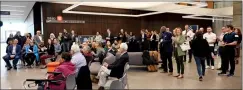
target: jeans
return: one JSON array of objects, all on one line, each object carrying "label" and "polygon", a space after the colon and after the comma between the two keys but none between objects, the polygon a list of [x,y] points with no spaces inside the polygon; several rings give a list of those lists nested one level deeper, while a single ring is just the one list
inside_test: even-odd
[{"label": "jeans", "polygon": [[197,68],[198,74],[200,77],[205,75],[205,58],[204,57],[200,57],[194,56]]},{"label": "jeans", "polygon": [[16,67],[19,59],[21,58],[18,56],[13,57],[15,58],[11,58],[11,57],[7,55],[3,57],[4,61],[5,61],[7,66],[10,67],[12,67],[9,60],[13,59],[13,66]]},{"label": "jeans", "polygon": [[70,50],[70,45],[71,47],[70,42],[64,42],[63,45],[63,52],[69,52]]},{"label": "jeans", "polygon": [[[192,59],[192,50],[188,50],[189,60],[190,63]],[[182,61],[186,62],[186,56],[188,55],[184,55],[183,58],[184,60]]]},{"label": "jeans", "polygon": [[[214,60],[211,54],[205,58],[207,58],[207,64],[209,67],[211,63],[211,66],[214,66]],[[214,53],[214,46],[210,46],[210,49],[211,53]]]}]

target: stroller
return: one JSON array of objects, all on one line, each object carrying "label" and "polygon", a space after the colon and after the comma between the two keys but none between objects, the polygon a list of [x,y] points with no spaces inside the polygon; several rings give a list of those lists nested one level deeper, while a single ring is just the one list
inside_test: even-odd
[{"label": "stroller", "polygon": [[[66,86],[65,86],[64,90],[70,90],[68,89],[74,90],[76,86],[75,79],[76,75],[75,73],[73,74],[68,75],[65,79],[65,77],[62,73],[58,72],[47,72],[47,74],[51,74],[55,76],[59,75],[61,74],[63,78],[56,80],[51,80],[47,78],[48,79],[26,79],[23,83],[24,88],[27,89],[28,86],[29,89],[37,86],[37,90],[52,90],[49,86],[49,84],[53,84],[59,86],[57,85],[62,85],[59,83],[64,81],[66,82]],[[28,84],[27,83],[26,82],[33,82]],[[26,83],[27,85],[27,86],[26,88]]]}]

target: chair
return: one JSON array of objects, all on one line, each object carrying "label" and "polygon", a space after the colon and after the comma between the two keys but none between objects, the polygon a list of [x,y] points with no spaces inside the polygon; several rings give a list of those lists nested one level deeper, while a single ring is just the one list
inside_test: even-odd
[{"label": "chair", "polygon": [[75,82],[76,78],[76,73],[75,73],[68,75],[66,79],[66,90],[74,90],[76,86],[76,80]]},{"label": "chair", "polygon": [[112,77],[108,77],[108,79],[104,87],[108,89],[125,89],[126,85],[128,90],[129,88],[127,74],[127,72],[130,67],[128,63],[126,63],[124,67],[124,72],[123,77],[119,79]]}]

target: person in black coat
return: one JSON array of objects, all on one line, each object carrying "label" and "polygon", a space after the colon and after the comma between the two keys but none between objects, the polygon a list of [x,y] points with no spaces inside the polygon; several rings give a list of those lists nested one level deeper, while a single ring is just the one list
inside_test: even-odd
[{"label": "person in black coat", "polygon": [[140,51],[149,50],[149,41],[147,40],[147,36],[144,31],[145,30],[141,30],[141,34],[139,39],[140,47]]},{"label": "person in black coat", "polygon": [[106,33],[105,38],[106,40],[111,42],[112,44],[114,41],[114,37],[111,33],[110,29],[107,29],[107,35]]},{"label": "person in black coat", "polygon": [[12,41],[14,39],[13,34],[12,35],[11,33],[7,39],[6,43],[9,45],[9,41]]},{"label": "person in black coat", "polygon": [[68,33],[66,29],[64,29],[62,40],[63,40],[63,45],[62,43],[63,47],[63,52],[69,52],[71,47],[70,43],[71,39],[71,37],[69,33]]},{"label": "person in black coat", "polygon": [[104,63],[100,70],[98,74],[99,80],[98,86],[99,84],[99,87],[100,85],[99,90],[104,90],[104,85],[105,85],[107,80],[107,76],[114,77],[119,79],[123,76],[124,70],[124,68],[127,62],[128,64],[129,60],[129,57],[127,51],[128,47],[126,43],[121,43],[120,48],[121,55],[120,56],[115,62],[109,65],[106,63]]},{"label": "person in black coat", "polygon": [[191,45],[191,49],[195,59],[196,64],[199,77],[199,80],[202,81],[203,77],[205,74],[205,60],[207,56],[211,55],[209,46],[207,40],[203,39],[203,35],[201,31],[198,31],[196,34],[195,38],[192,41]]},{"label": "person in black coat", "polygon": [[14,39],[17,39],[18,41],[18,45],[22,46],[20,47],[22,48],[25,42],[25,40],[23,40],[23,37],[25,36],[21,36],[21,35],[20,31],[17,31],[14,37]]}]

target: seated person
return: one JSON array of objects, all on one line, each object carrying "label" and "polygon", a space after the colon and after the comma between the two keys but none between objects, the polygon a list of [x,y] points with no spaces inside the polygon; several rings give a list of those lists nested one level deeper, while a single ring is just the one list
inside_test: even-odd
[{"label": "seated person", "polygon": [[[8,51],[9,45],[10,47],[13,43],[13,40],[11,39],[12,40],[8,40],[8,44],[6,48],[6,54]],[[3,59],[8,57],[8,55],[6,55],[2,57]],[[7,67],[7,64],[4,66]]]},{"label": "seated person", "polygon": [[54,72],[59,72],[63,74],[65,76],[63,77],[60,73],[59,75],[55,75],[51,74],[48,76],[48,79],[55,80],[62,80],[60,79],[65,78],[64,81],[62,81],[55,83],[49,83],[49,86],[50,90],[65,90],[66,88],[65,89],[66,85],[65,80],[68,76],[69,75],[74,73],[75,69],[75,65],[70,62],[72,57],[71,56],[69,53],[65,52],[61,54],[62,59],[59,61],[61,62],[60,65],[56,68]]},{"label": "seated person", "polygon": [[75,73],[79,71],[79,70],[82,66],[86,66],[87,65],[86,60],[82,53],[80,51],[79,45],[75,44],[74,43],[71,47],[71,51],[69,52],[73,55],[72,56],[71,62],[75,65],[75,70],[76,68]]},{"label": "seated person", "polygon": [[35,45],[33,41],[30,41],[30,44],[26,46],[25,51],[25,58],[24,56],[25,62],[27,63],[27,67],[28,65],[29,67],[33,64],[34,60],[39,58],[38,47],[39,46]]},{"label": "seated person", "polygon": [[12,67],[9,60],[13,59],[13,65],[14,69],[17,69],[17,65],[19,58],[20,60],[21,54],[21,47],[22,46],[18,45],[18,40],[16,39],[14,39],[13,44],[9,46],[7,52],[7,56],[3,58],[7,65],[7,70],[10,70]]},{"label": "seated person", "polygon": [[44,42],[41,42],[39,45],[39,55],[40,57],[45,54],[45,53],[47,49],[44,45]]},{"label": "seated person", "polygon": [[86,60],[87,65],[91,60],[93,60],[94,59],[93,54],[91,52],[91,48],[88,46],[84,46],[82,50],[82,52]]},{"label": "seated person", "polygon": [[40,57],[40,58],[42,65],[41,69],[45,69],[47,67],[46,64],[45,60],[48,58],[50,58],[54,56],[55,56],[55,48],[53,44],[51,39],[48,39],[47,53],[47,54],[44,55]]},{"label": "seated person", "polygon": [[122,77],[124,72],[124,68],[126,63],[129,62],[129,57],[127,51],[128,47],[126,43],[121,43],[119,52],[121,53],[121,56],[113,63],[109,65],[106,63],[104,63],[102,67],[101,67],[99,72],[98,75],[99,81],[98,86],[99,84],[99,90],[104,90],[104,85],[105,85],[107,80],[107,76],[114,77],[118,78],[118,79]]},{"label": "seated person", "polygon": [[115,48],[113,48],[110,41],[107,41],[106,44],[105,48],[104,48],[107,54],[108,52],[112,53],[115,57],[116,54],[116,52]]},{"label": "seated person", "polygon": [[60,55],[61,53],[61,49],[62,51],[61,46],[59,43],[57,39],[54,39],[53,43],[54,42],[55,51],[56,55]]},{"label": "seated person", "polygon": [[120,45],[116,39],[112,45],[113,48],[117,51],[118,50]]},{"label": "seated person", "polygon": [[102,64],[104,57],[105,59],[104,53],[105,55],[105,51],[103,47],[102,48],[102,43],[100,42],[96,42],[95,45],[96,53],[92,52],[92,54],[93,54],[95,58],[99,58],[99,62]]}]

